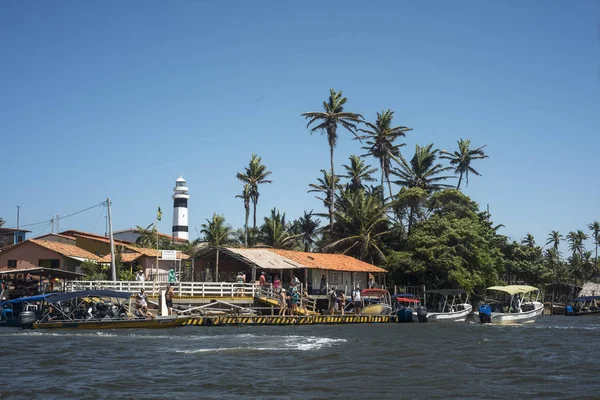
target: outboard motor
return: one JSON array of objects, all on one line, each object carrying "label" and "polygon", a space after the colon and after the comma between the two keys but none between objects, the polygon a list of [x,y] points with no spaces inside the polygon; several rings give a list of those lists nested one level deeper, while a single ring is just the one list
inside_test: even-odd
[{"label": "outboard motor", "polygon": [[37,317],[34,311],[22,311],[19,315],[19,325],[24,329],[30,329],[36,321]]},{"label": "outboard motor", "polygon": [[396,322],[402,323],[407,322],[413,322],[413,309],[409,307],[404,307],[399,309],[396,313]]},{"label": "outboard motor", "polygon": [[574,314],[573,313],[574,311],[572,306],[571,305],[567,305],[565,308],[565,314],[566,316],[570,316]]},{"label": "outboard motor", "polygon": [[479,308],[479,318],[481,323],[491,323],[491,319],[492,313],[491,307],[489,305],[482,304]]},{"label": "outboard motor", "polygon": [[422,305],[417,308],[417,317],[420,323],[421,322],[428,322],[427,315],[427,310],[426,306],[422,306]]}]

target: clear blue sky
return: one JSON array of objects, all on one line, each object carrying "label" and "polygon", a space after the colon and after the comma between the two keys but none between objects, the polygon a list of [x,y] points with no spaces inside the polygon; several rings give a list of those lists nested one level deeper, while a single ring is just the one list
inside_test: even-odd
[{"label": "clear blue sky", "polygon": [[[57,1],[3,2],[0,6],[0,132],[2,138],[0,214],[10,227],[16,224],[16,205],[21,205],[21,225],[49,219],[56,213],[64,215],[112,198],[115,230],[152,223],[159,204],[165,213],[160,230],[170,232],[173,185],[180,172],[188,181],[190,189],[190,236],[214,212],[223,213],[234,227],[243,227],[244,210],[241,200],[234,197],[242,188],[235,176],[256,152],[273,173],[273,184],[262,187],[258,211],[259,222],[275,206],[292,219],[311,209],[321,210],[321,203],[305,191],[330,162],[326,137],[308,134],[301,112],[318,109],[332,87],[348,96],[347,109],[373,120],[377,111],[389,108],[396,111],[396,123],[415,128],[406,139],[405,155],[409,158],[416,144],[434,143],[437,148],[453,150],[459,138],[470,138],[474,146],[486,145],[490,158],[474,165],[484,176],[472,178],[465,192],[484,207],[489,202],[494,221],[507,226],[501,232],[518,240],[530,231],[542,245],[549,231],[585,229],[589,222],[600,219],[599,149],[600,141],[600,3],[596,1],[514,1],[405,2],[330,1],[326,2],[248,1],[105,1],[101,2]],[[61,221],[61,227],[104,233],[103,209],[98,208]],[[337,171],[352,153],[361,154],[360,145],[342,131],[335,154]],[[34,227],[34,235],[50,231],[47,224]]]}]

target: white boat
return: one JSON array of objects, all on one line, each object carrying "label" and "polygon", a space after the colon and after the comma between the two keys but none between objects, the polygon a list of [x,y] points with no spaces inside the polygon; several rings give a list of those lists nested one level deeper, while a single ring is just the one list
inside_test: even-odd
[{"label": "white boat", "polygon": [[543,313],[543,302],[540,301],[540,292],[538,288],[532,286],[522,285],[509,285],[507,286],[495,286],[487,288],[488,291],[492,291],[496,294],[497,300],[487,301],[491,304],[482,304],[479,308],[478,312],[474,312],[474,320],[480,323],[503,324],[513,324],[530,323],[535,322],[536,318]]},{"label": "white boat", "polygon": [[468,300],[468,295],[464,290],[446,289],[435,291],[426,291],[425,296],[427,307],[421,307],[421,310],[416,310],[413,314],[418,321],[423,322],[465,322],[467,317],[472,311],[472,306]]}]

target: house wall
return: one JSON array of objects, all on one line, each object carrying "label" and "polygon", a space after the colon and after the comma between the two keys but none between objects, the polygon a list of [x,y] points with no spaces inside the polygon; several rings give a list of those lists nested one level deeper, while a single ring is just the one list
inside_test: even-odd
[{"label": "house wall", "polygon": [[76,243],[75,239],[48,234],[49,235],[39,236],[41,237],[36,237],[36,239],[41,240],[53,242],[55,242],[67,244],[76,245]]},{"label": "house wall", "polygon": [[368,273],[364,272],[347,272],[316,269],[309,269],[308,273],[309,275],[309,285],[312,294],[318,294],[320,287],[320,282],[323,275],[325,275],[327,282],[327,287],[334,286],[340,290],[346,289],[348,295],[353,287],[357,285],[362,289],[366,288],[368,279]]},{"label": "house wall", "polygon": [[23,268],[38,268],[40,259],[60,259],[60,269],[65,269],[65,263],[62,255],[53,251],[39,246],[31,242],[27,242],[1,253],[0,254],[0,268],[8,267],[8,260],[17,260],[17,264],[16,268],[20,269]]}]

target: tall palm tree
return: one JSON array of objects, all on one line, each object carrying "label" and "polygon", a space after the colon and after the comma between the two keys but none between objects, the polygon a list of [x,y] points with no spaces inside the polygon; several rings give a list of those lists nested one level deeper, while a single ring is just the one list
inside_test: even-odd
[{"label": "tall palm tree", "polygon": [[582,258],[585,251],[585,246],[584,241],[588,239],[588,236],[581,229],[575,232],[571,231],[567,234],[566,239],[569,244],[569,249],[575,254],[579,255],[580,258]]},{"label": "tall palm tree", "polygon": [[532,248],[535,247],[535,241],[534,237],[531,233],[527,233],[525,237],[521,240],[521,244],[525,245]]},{"label": "tall palm tree", "polygon": [[341,176],[350,179],[349,186],[350,190],[360,189],[364,188],[363,182],[372,182],[377,180],[370,175],[377,171],[377,168],[373,168],[369,165],[366,165],[363,159],[356,155],[352,155],[349,157],[350,161],[350,165],[343,165],[346,171],[346,174]]},{"label": "tall palm tree", "polygon": [[276,208],[272,208],[270,217],[264,217],[264,223],[260,229],[260,239],[263,244],[278,249],[290,249],[294,247],[296,240],[300,238],[301,234],[293,234],[289,231],[291,227],[286,222],[285,213],[281,214]]},{"label": "tall palm tree", "polygon": [[[330,157],[331,175],[335,177],[334,166],[334,149],[337,143],[337,129],[339,125],[354,134],[356,138],[357,125],[363,121],[362,115],[344,111],[344,106],[348,99],[342,96],[342,91],[336,92],[330,88],[330,95],[328,101],[323,101],[323,107],[324,111],[314,111],[301,114],[304,118],[309,119],[307,126],[308,129],[313,123],[317,123],[309,130],[311,134],[318,131],[327,134],[328,143],[330,148]],[[335,196],[332,196],[330,205],[329,206],[330,230],[333,229],[335,204]],[[334,182],[332,179],[331,184],[331,192],[335,192]]]},{"label": "tall palm tree", "polygon": [[561,241],[562,241],[563,237],[564,236],[557,231],[554,230],[549,233],[546,245],[552,244],[552,246],[557,252]]},{"label": "tall palm tree", "polygon": [[156,240],[157,232],[153,222],[146,227],[140,226],[136,226],[135,231],[139,235],[136,241],[136,245],[145,248],[156,248]]},{"label": "tall palm tree", "polygon": [[304,216],[299,218],[295,223],[296,230],[301,236],[302,241],[304,245],[304,252],[310,252],[311,248],[316,241],[319,230],[320,220],[318,219],[312,219],[313,211],[311,210],[310,212],[304,211]]},{"label": "tall palm tree", "polygon": [[383,239],[391,233],[387,212],[390,204],[383,205],[378,197],[368,195],[363,191],[345,191],[340,198],[339,206],[336,212],[336,222],[331,237],[325,247],[326,251],[332,250],[351,255],[361,260],[372,263],[385,259]]},{"label": "tall palm tree", "polygon": [[400,149],[406,143],[394,144],[397,139],[405,136],[405,133],[413,129],[403,126],[392,127],[392,121],[394,112],[389,109],[377,114],[377,119],[375,124],[369,123],[364,123],[368,129],[358,129],[365,134],[359,137],[366,140],[363,149],[367,150],[370,155],[379,160],[381,173],[381,186],[383,187],[384,183],[384,179],[387,180],[390,197],[392,196],[392,191],[389,176],[391,169],[391,158],[400,156]]},{"label": "tall palm tree", "polygon": [[237,198],[241,198],[243,200],[245,212],[244,238],[244,243],[245,247],[248,247],[248,225],[250,210],[250,204],[252,197],[252,188],[250,184],[246,183],[243,189],[242,194],[234,196]]},{"label": "tall palm tree", "polygon": [[469,149],[470,143],[470,139],[465,140],[461,139],[457,141],[459,149],[452,153],[442,150],[440,158],[450,160],[450,164],[455,168],[455,173],[460,175],[456,189],[459,189],[464,175],[466,179],[466,186],[468,186],[469,178],[469,172],[470,172],[480,177],[480,173],[471,167],[471,160],[489,158],[484,152],[485,145],[473,150]]},{"label": "tall palm tree", "polygon": [[214,213],[212,219],[206,219],[206,223],[201,225],[201,232],[204,236],[203,241],[207,242],[211,245],[216,248],[215,277],[215,281],[218,281],[219,257],[219,248],[230,242],[231,226],[226,225],[224,216]]},{"label": "tall palm tree", "polygon": [[593,221],[595,222],[589,224],[588,227],[592,232],[592,238],[594,239],[595,251],[595,259],[596,269],[598,269],[598,248],[600,244],[600,222],[596,221]]},{"label": "tall palm tree", "polygon": [[272,181],[266,179],[271,173],[266,166],[262,164],[262,158],[253,153],[248,166],[243,173],[239,173],[235,176],[243,182],[249,184],[251,188],[251,197],[253,205],[253,229],[256,230],[256,208],[260,194],[258,190],[258,185],[266,183],[272,183]]},{"label": "tall palm tree", "polygon": [[322,173],[323,177],[317,179],[317,184],[309,184],[310,190],[307,191],[307,193],[315,192],[318,193],[322,193],[324,197],[314,196],[319,200],[323,201],[325,208],[329,209],[336,190],[331,188],[339,188],[339,176],[335,176],[335,182],[333,182],[332,175],[327,171],[321,168],[320,172]]},{"label": "tall palm tree", "polygon": [[442,164],[436,163],[438,149],[432,149],[433,143],[423,147],[416,145],[415,153],[409,164],[400,154],[399,158],[394,157],[399,163],[400,168],[395,168],[391,173],[401,178],[393,183],[409,188],[421,188],[428,192],[453,187],[452,185],[442,184],[441,181],[452,178],[452,176],[438,176],[442,173],[448,171],[451,167],[443,167]]}]

